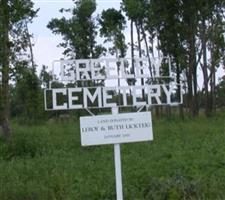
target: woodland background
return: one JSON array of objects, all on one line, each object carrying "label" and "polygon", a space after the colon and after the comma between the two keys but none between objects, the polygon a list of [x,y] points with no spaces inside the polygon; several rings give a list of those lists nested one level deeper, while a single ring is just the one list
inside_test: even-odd
[{"label": "woodland background", "polygon": [[[96,9],[96,2],[92,0],[74,1],[74,7],[70,9],[62,9],[58,12],[69,13],[70,17],[54,18],[46,25],[54,34],[63,36],[63,42],[59,44],[64,50],[63,55],[68,59],[91,58],[100,58],[108,53],[118,58],[140,56],[149,58],[149,66],[152,58],[159,56],[170,57],[173,72],[176,76],[178,82],[184,82],[184,104],[178,109],[180,117],[188,116],[193,117],[197,116],[202,110],[208,118],[225,104],[225,76],[220,74],[220,80],[216,81],[216,73],[218,68],[224,67],[224,44],[224,18],[225,4],[223,0],[204,0],[188,1],[172,0],[168,1],[122,0],[120,11],[113,8],[104,10],[95,17],[92,16]],[[51,72],[47,71],[48,66],[37,66],[34,61],[33,45],[31,41],[32,35],[29,31],[28,26],[38,14],[39,9],[35,10],[33,2],[29,0],[4,1],[0,0],[0,68],[1,72],[0,93],[0,120],[3,136],[8,141],[12,135],[10,119],[17,119],[24,123],[35,123],[62,114],[58,112],[45,113],[43,106],[43,88],[49,85],[53,78]],[[129,25],[131,42],[125,43],[124,28]],[[53,83],[53,87],[66,87],[77,84],[72,82],[66,86],[57,81]],[[203,75],[203,87],[199,87],[198,68]],[[156,115],[161,116],[164,109],[157,107],[155,111]],[[98,43],[97,36],[104,39],[104,44]],[[41,74],[36,74],[37,67],[42,67]],[[127,80],[130,85],[135,84],[135,80]],[[130,74],[134,68],[133,62],[129,69]],[[68,114],[75,115],[80,115],[79,111]],[[151,79],[148,84],[154,83],[155,79]],[[170,108],[166,108],[166,112],[170,114]],[[163,74],[166,75],[166,69]]]}]

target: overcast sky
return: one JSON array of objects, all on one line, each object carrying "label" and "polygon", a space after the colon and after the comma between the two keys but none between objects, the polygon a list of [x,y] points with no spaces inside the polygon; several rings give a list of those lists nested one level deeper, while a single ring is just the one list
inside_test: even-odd
[{"label": "overcast sky", "polygon": [[[52,32],[46,27],[49,21],[53,18],[59,18],[63,15],[59,11],[59,9],[64,8],[71,8],[75,5],[72,0],[33,0],[35,3],[35,8],[40,8],[38,13],[38,17],[34,19],[33,23],[29,26],[31,34],[32,32],[34,36],[33,40],[34,44],[34,51],[35,61],[39,67],[38,66],[37,72],[39,73],[42,65],[48,65],[50,70],[52,67],[52,63],[54,60],[58,60],[63,57],[62,52],[63,50],[57,46],[61,41],[61,37],[57,35],[52,34]],[[119,9],[121,0],[96,0],[97,4],[97,9],[95,15],[99,14],[105,9],[112,8]],[[130,41],[129,26],[125,31],[126,41],[128,42]],[[224,69],[220,68],[217,73],[217,78],[220,77],[224,74]],[[202,73],[200,69],[198,71],[198,77],[202,83]]]},{"label": "overcast sky", "polygon": [[[34,37],[33,41],[35,45],[34,50],[35,60],[38,66],[39,66],[38,71],[39,72],[41,66],[44,64],[51,67],[53,61],[58,60],[63,57],[62,53],[62,49],[56,46],[61,42],[61,37],[57,35],[52,34],[52,32],[46,27],[49,21],[53,18],[59,18],[63,15],[59,11],[59,9],[64,8],[72,8],[75,4],[70,0],[33,0],[35,3],[35,8],[40,8],[38,13],[38,17],[34,19],[33,23],[29,27],[31,33],[33,33]],[[115,7],[113,8],[119,9],[120,5],[120,0],[97,0],[97,6],[96,15],[101,13],[105,9]]]}]

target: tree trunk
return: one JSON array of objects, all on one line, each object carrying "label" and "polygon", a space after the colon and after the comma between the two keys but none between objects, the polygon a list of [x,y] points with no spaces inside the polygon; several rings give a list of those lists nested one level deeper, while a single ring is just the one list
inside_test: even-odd
[{"label": "tree trunk", "polygon": [[9,61],[10,51],[9,32],[9,10],[8,1],[6,0],[5,1],[1,1],[0,5],[2,16],[2,31],[3,35],[2,40],[2,51],[3,49],[2,56],[2,114],[1,112],[2,120],[2,125],[3,135],[6,141],[8,141],[11,139],[11,135],[10,116],[10,102],[9,83]]},{"label": "tree trunk", "polygon": [[[2,89],[2,79],[0,79],[0,130],[3,128],[1,127],[3,123],[3,111],[2,113],[3,109],[3,104]],[[2,135],[2,131],[0,131],[1,132],[0,137]],[[0,55],[1,57],[1,53]]]},{"label": "tree trunk", "polygon": [[29,34],[28,23],[29,22],[25,21],[26,25],[26,33],[28,41],[28,46],[30,50],[30,54],[31,58],[30,58],[32,69],[32,71],[35,75],[35,71],[36,71],[34,59],[33,50],[31,39],[31,35]]},{"label": "tree trunk", "polygon": [[193,90],[192,85],[193,87],[192,81],[193,83],[192,79],[193,81],[192,74],[192,67],[190,59],[192,58],[189,58],[189,67],[187,73],[187,81],[188,91],[188,95],[187,102],[189,110],[189,112],[190,116],[193,110]]},{"label": "tree trunk", "polygon": [[[131,45],[131,74],[134,74],[135,69],[134,68],[134,42],[133,27],[133,23],[134,23],[132,19],[131,18],[130,29]],[[133,79],[131,79],[128,83],[128,84],[135,85],[135,78]],[[130,88],[130,96],[132,96],[132,91]]]},{"label": "tree trunk", "polygon": [[193,66],[193,83],[194,95],[193,108],[194,108],[193,112],[193,116],[197,116],[199,112],[198,99],[198,93],[197,89],[198,85],[197,78],[197,70],[196,55],[195,39],[195,37],[193,34],[193,47],[192,45],[193,49],[191,51],[193,55],[192,54],[193,60],[192,64]]},{"label": "tree trunk", "polygon": [[[121,96],[120,89],[118,92],[118,101],[117,99],[118,105],[121,105],[120,94]],[[119,51],[120,50],[116,49],[116,59],[119,59],[120,55],[119,57]],[[120,67],[118,63],[117,66],[117,73],[119,77],[120,72]],[[120,78],[118,78],[117,84],[118,82],[118,89],[120,87],[121,83],[120,82]],[[120,106],[118,109],[119,113],[120,111]]]},{"label": "tree trunk", "polygon": [[215,50],[215,45],[213,42],[211,50],[211,61],[212,59],[211,66],[211,72],[210,85],[211,89],[210,87],[211,91],[210,96],[210,107],[211,113],[215,108],[215,87],[216,89],[215,82],[215,70],[216,72],[215,67],[216,64],[214,52]]},{"label": "tree trunk", "polygon": [[[164,106],[160,105],[155,107],[156,111],[156,115],[158,118],[162,116],[163,116],[163,107]],[[157,53],[158,59],[160,56],[160,47],[159,49],[160,45],[159,35],[157,33],[157,38],[156,36],[157,42]],[[153,53],[153,57],[154,59],[154,55]],[[153,44],[152,45],[153,47]],[[153,51],[154,53],[154,50]]]},{"label": "tree trunk", "polygon": [[[134,41],[133,34],[133,20],[131,20],[130,29],[131,44],[131,71],[133,74],[135,69],[134,68],[134,43],[133,39]],[[133,82],[132,84],[134,84]]]},{"label": "tree trunk", "polygon": [[208,79],[208,74],[207,67],[208,69],[207,60],[207,55],[206,38],[206,29],[205,20],[203,20],[202,23],[202,29],[201,38],[203,54],[203,62],[202,66],[203,74],[204,85],[205,97],[205,114],[206,116],[210,116],[211,112],[210,105],[209,96]]},{"label": "tree trunk", "polygon": [[215,112],[216,110],[216,74],[215,65],[213,65],[211,71],[212,69],[212,76],[211,89],[212,95],[211,93],[212,97],[212,111]]},{"label": "tree trunk", "polygon": [[[181,91],[182,88],[181,87],[180,72],[181,74],[180,65],[176,58],[175,57],[176,61],[176,74],[178,86],[177,91],[177,98],[178,100],[181,99],[181,94],[182,96]],[[182,119],[184,119],[183,105],[181,105],[183,104],[179,105],[179,117]]]},{"label": "tree trunk", "polygon": [[[137,23],[135,23],[137,32],[138,42],[139,57],[141,58],[142,56],[142,51],[141,53],[142,49],[141,45],[140,32],[139,27]],[[145,94],[143,89],[142,92],[142,99],[145,99]],[[141,78],[141,85],[144,85],[144,78]],[[143,64],[141,61],[140,65],[142,66]],[[141,70],[141,73],[143,73],[143,70]]]},{"label": "tree trunk", "polygon": [[[150,55],[148,47],[148,44],[145,31],[142,24],[141,25],[141,29],[145,44],[147,56],[149,65],[149,69],[151,77],[153,78],[152,67],[151,62]],[[153,70],[155,76],[156,73],[155,68],[153,65]]]},{"label": "tree trunk", "polygon": [[190,112],[192,116],[197,116],[198,114],[198,109],[197,84],[197,71],[196,56],[195,37],[194,31],[191,31],[189,41],[189,48],[190,46],[189,53],[189,61],[188,78],[188,101]]}]

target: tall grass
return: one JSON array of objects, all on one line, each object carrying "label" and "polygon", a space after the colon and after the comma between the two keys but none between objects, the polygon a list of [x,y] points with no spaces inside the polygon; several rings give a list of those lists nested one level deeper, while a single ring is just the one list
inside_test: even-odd
[{"label": "tall grass", "polygon": [[[13,126],[14,137],[12,143],[7,145],[0,141],[0,200],[111,200],[116,199],[115,190],[114,164],[113,155],[113,146],[109,145],[93,147],[81,147],[80,142],[79,124],[77,120],[73,122],[48,123],[37,126],[22,126],[15,123]],[[186,119],[182,121],[176,118],[170,119],[154,120],[154,141],[121,145],[122,157],[122,162],[124,199],[137,200],[151,199],[158,200],[169,199],[173,200],[184,199],[224,199],[225,195],[225,114],[221,112],[214,117],[209,119],[202,117],[191,119]]]}]

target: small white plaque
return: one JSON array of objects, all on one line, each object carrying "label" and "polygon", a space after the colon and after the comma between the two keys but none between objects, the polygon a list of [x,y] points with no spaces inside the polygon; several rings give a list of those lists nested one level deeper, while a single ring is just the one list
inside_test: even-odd
[{"label": "small white plaque", "polygon": [[82,117],[81,116],[80,120],[81,142],[82,146],[100,145],[105,144],[111,144],[126,143],[135,142],[148,141],[153,140],[152,121],[150,112],[140,112],[138,113],[127,113],[121,114],[105,115]]}]

